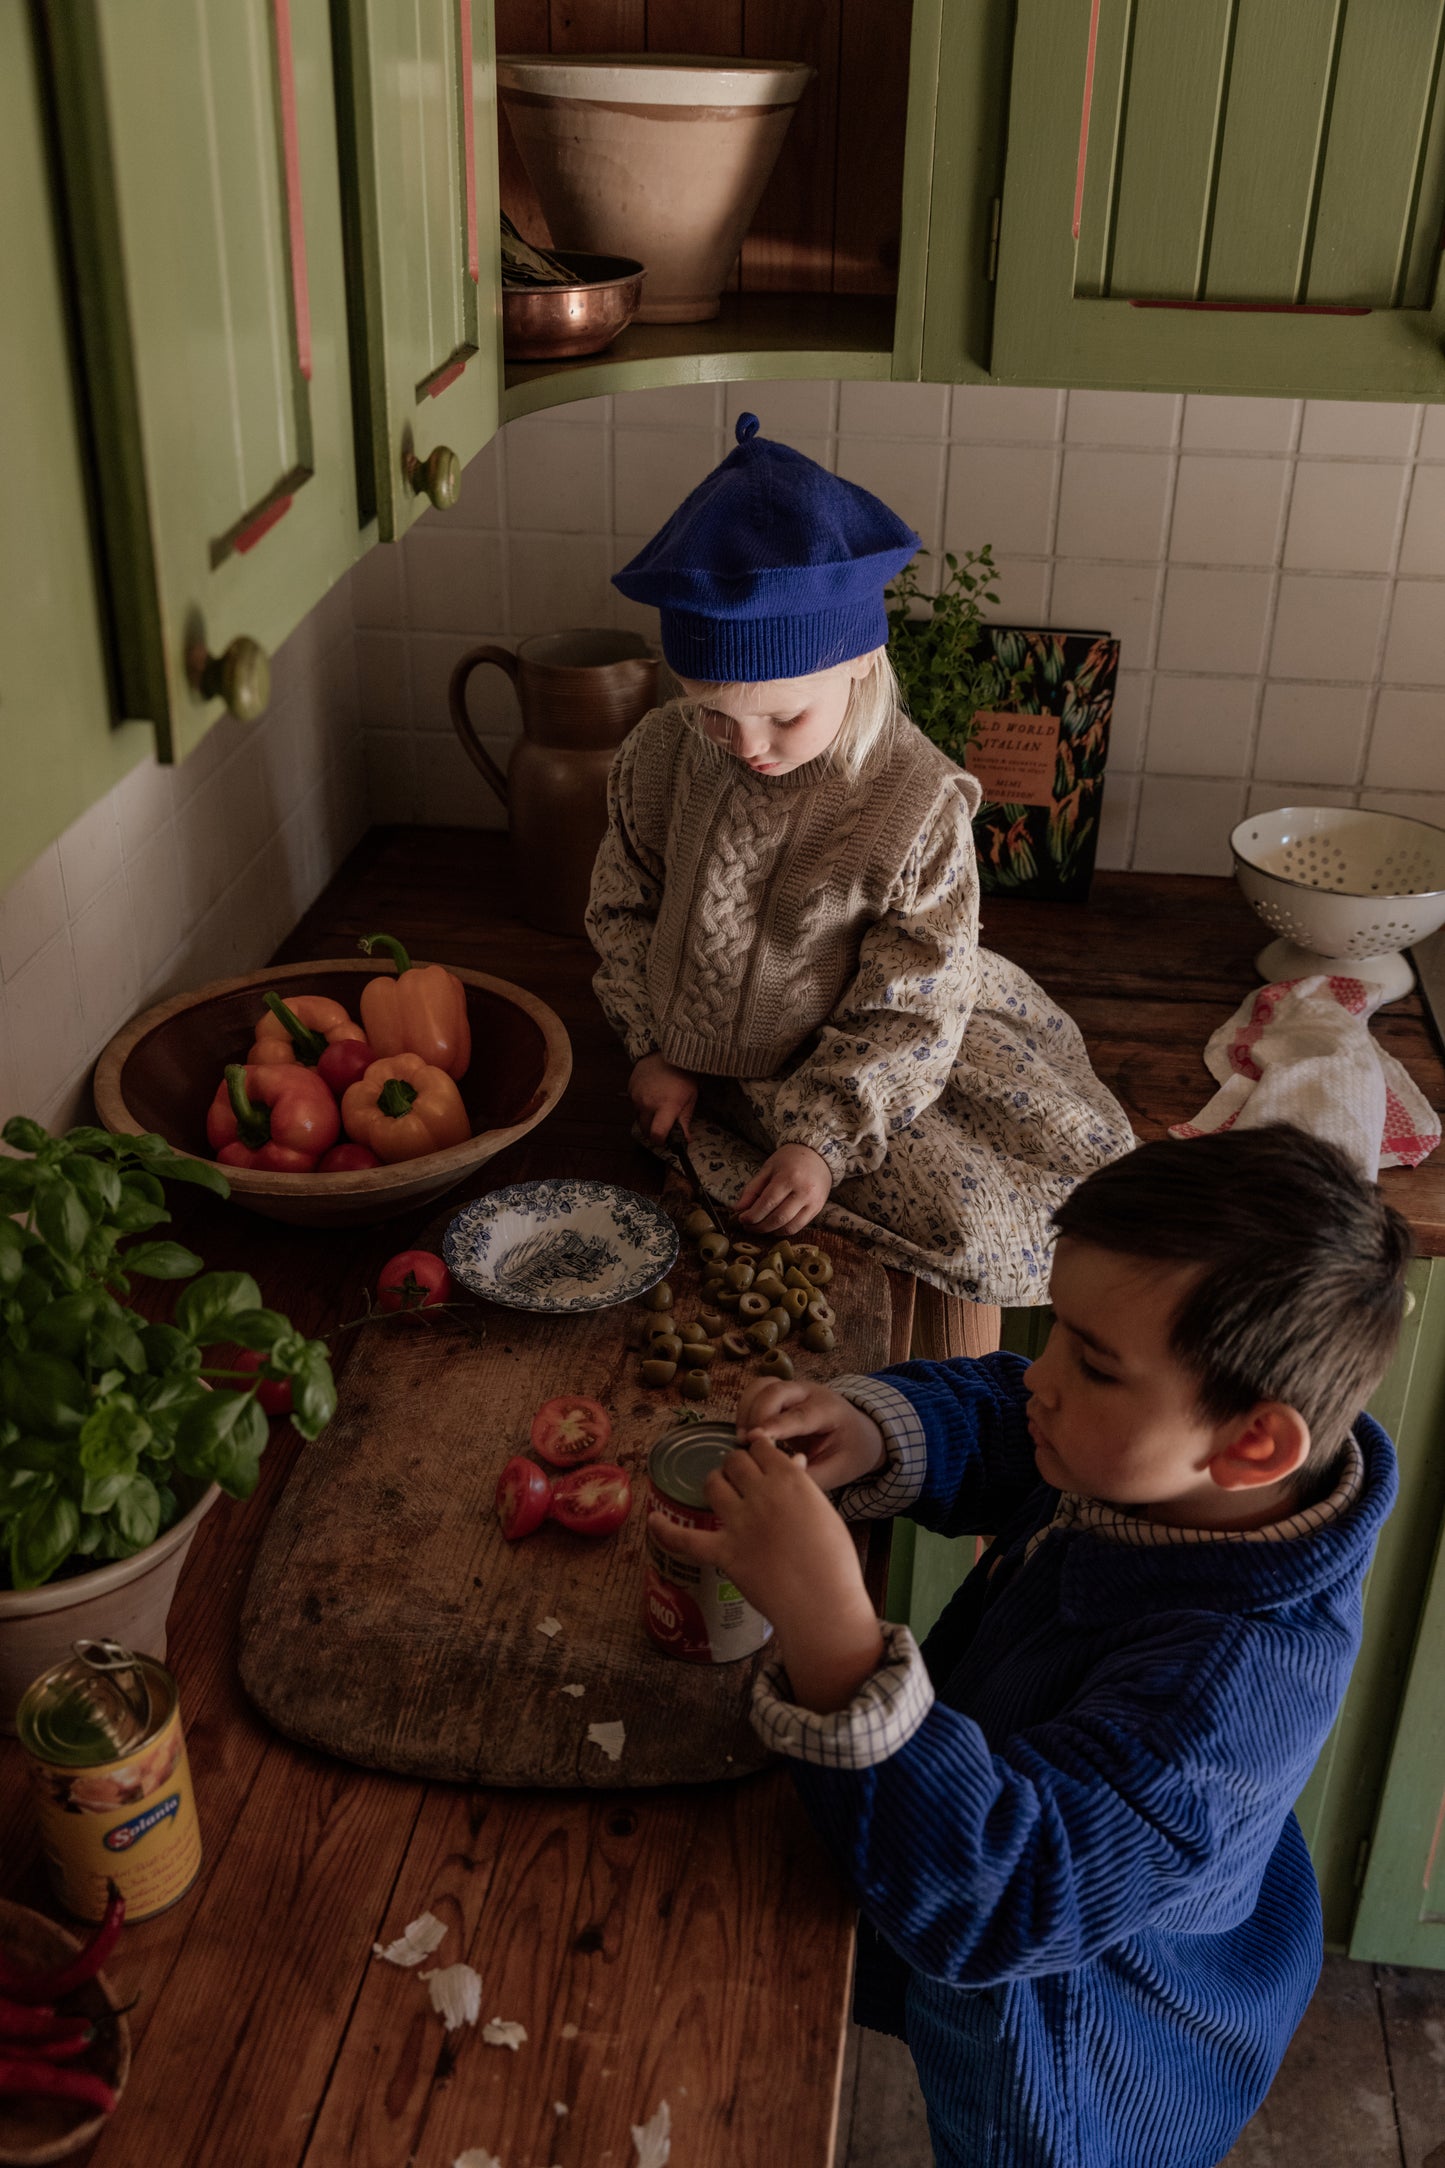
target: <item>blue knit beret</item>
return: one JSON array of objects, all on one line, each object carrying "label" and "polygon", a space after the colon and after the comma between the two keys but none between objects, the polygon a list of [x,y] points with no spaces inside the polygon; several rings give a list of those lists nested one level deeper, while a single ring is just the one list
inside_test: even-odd
[{"label": "blue knit beret", "polygon": [[678,676],[706,682],[759,682],[808,675],[885,645],[889,633],[882,590],[920,548],[920,537],[879,499],[787,446],[760,436],[757,416],[745,413],[738,419],[736,446],[613,581],[624,595],[659,608],[663,654]]}]

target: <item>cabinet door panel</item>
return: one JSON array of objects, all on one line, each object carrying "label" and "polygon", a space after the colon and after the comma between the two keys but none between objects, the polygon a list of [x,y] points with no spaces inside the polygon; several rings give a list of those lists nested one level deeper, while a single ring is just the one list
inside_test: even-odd
[{"label": "cabinet door panel", "polygon": [[[358,547],[330,42],[326,0],[193,0],[158,12],[145,0],[69,0],[46,10],[66,201],[79,282],[80,324],[100,486],[100,511],[124,711],[154,721],[162,757],[181,758],[228,703],[242,714],[264,705],[264,658],[351,563]],[[218,667],[229,650],[235,677]]]},{"label": "cabinet door panel", "polygon": [[342,147],[353,315],[353,366],[362,396],[358,448],[363,516],[375,516],[382,539],[396,538],[433,500],[436,456],[449,450],[463,466],[498,427],[501,375],[494,71],[488,0],[346,0],[337,15],[344,94]]},{"label": "cabinet door panel", "polygon": [[993,369],[1006,380],[1370,397],[1445,397],[1438,239],[1445,207],[1445,0],[1201,0],[1184,10],[1169,0],[1019,0],[1002,216]]},{"label": "cabinet door panel", "polygon": [[[40,82],[25,9],[0,7],[0,436],[5,470],[15,479],[0,511],[0,762],[6,780],[0,794],[0,889],[149,750],[150,733],[142,723],[115,727],[87,515],[87,481],[70,389],[70,366],[56,229],[48,190]],[[36,477],[36,450],[43,446],[43,486],[20,487],[21,475]]]}]

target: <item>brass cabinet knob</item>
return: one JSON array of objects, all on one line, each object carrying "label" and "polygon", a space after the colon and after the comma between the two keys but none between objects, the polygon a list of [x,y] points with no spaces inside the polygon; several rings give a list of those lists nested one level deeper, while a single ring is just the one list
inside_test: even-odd
[{"label": "brass cabinet knob", "polygon": [[424,461],[411,452],[407,453],[405,461],[406,476],[414,492],[427,497],[435,509],[451,509],[458,500],[460,492],[461,466],[456,453],[448,447],[438,445]]},{"label": "brass cabinet knob", "polygon": [[198,689],[204,698],[219,697],[238,720],[249,723],[259,718],[268,706],[270,688],[269,659],[264,649],[254,640],[245,635],[233,640],[220,657],[206,656],[198,678]]}]

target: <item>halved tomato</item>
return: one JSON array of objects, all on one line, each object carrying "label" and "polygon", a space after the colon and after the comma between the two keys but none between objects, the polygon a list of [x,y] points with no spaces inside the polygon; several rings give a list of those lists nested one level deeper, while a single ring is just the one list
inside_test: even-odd
[{"label": "halved tomato", "polygon": [[577,1534],[600,1537],[612,1535],[627,1519],[631,1503],[631,1481],[627,1471],[613,1464],[599,1463],[574,1469],[557,1480],[551,1491],[551,1516],[563,1527]]},{"label": "halved tomato", "polygon": [[520,1455],[510,1458],[499,1475],[495,1498],[496,1509],[504,1537],[511,1542],[535,1531],[547,1517],[551,1501],[551,1491],[545,1472],[533,1462]]},{"label": "halved tomato", "polygon": [[530,1443],[534,1451],[552,1466],[569,1469],[599,1458],[610,1441],[611,1425],[607,1412],[597,1401],[579,1396],[559,1396],[543,1403],[532,1418]]}]

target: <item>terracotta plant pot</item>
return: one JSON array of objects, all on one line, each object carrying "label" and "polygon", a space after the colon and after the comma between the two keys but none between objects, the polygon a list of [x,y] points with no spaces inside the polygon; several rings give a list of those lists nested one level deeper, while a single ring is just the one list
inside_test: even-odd
[{"label": "terracotta plant pot", "polygon": [[721,291],[781,149],[797,101],[814,72],[808,64],[666,55],[580,54],[506,57],[498,61],[499,97],[557,247],[629,256],[646,265],[647,280],[637,322],[693,322],[717,316]]},{"label": "terracotta plant pot", "polygon": [[205,1490],[190,1510],[155,1542],[133,1556],[30,1590],[0,1590],[0,1732],[13,1734],[16,1708],[25,1690],[35,1678],[70,1655],[75,1640],[111,1638],[132,1651],[164,1659],[167,1647],[166,1621],[180,1573],[202,1517],[222,1494],[214,1483]]},{"label": "terracotta plant pot", "polygon": [[[373,1225],[442,1195],[543,1120],[557,1104],[571,1075],[571,1047],[565,1028],[549,1006],[515,984],[459,966],[449,966],[466,987],[474,1057],[459,1087],[473,1128],[470,1139],[410,1161],[349,1173],[279,1174],[227,1166],[232,1201],[268,1217],[304,1226]],[[361,987],[378,967],[367,959],[344,958],[272,966],[170,998],[135,1018],[105,1047],[94,1077],[94,1096],[99,1119],[115,1133],[158,1133],[178,1151],[211,1158],[205,1133],[205,1115],[226,1063],[244,1061],[265,989],[330,996],[356,1015]]]}]

